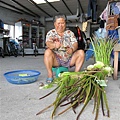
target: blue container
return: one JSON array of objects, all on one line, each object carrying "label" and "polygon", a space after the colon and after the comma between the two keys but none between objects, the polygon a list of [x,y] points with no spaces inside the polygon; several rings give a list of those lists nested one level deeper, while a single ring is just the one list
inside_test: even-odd
[{"label": "blue container", "polygon": [[4,72],[4,77],[5,77],[7,81],[13,84],[27,84],[32,83],[38,80],[38,78],[41,73],[39,71],[31,70],[18,70],[16,71],[12,71],[5,73]]}]

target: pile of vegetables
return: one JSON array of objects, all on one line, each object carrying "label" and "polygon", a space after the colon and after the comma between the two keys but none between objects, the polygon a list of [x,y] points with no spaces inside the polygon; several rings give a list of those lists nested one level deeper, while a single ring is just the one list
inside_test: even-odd
[{"label": "pile of vegetables", "polygon": [[[59,115],[60,115],[64,113],[68,110],[71,109],[76,113],[75,109],[81,104],[83,105],[82,109],[80,111],[77,116],[76,120],[79,120],[79,118],[82,113],[88,104],[91,100],[95,100],[94,101],[93,113],[95,113],[95,120],[99,119],[98,118],[99,111],[100,105],[101,103],[102,108],[102,112],[104,116],[105,114],[105,107],[107,111],[107,113],[106,113],[108,117],[110,116],[109,111],[108,101],[107,100],[105,88],[107,86],[106,77],[112,73],[113,71],[113,69],[112,68],[107,66],[107,68],[102,62],[98,61],[93,65],[90,65],[87,67],[85,71],[77,72],[65,72],[60,74],[60,77],[56,78],[52,84],[56,83],[57,85],[57,87],[49,93],[46,95],[40,98],[41,99],[42,99],[48,96],[57,90],[57,95],[55,99],[52,104],[48,106],[36,114],[38,115],[42,113],[49,108],[53,106],[54,106],[54,108],[52,112],[51,117],[52,119],[56,114]],[[59,113],[58,113],[55,111],[60,107],[64,107],[65,105],[65,109]],[[50,85],[49,83],[48,87]]]},{"label": "pile of vegetables", "polygon": [[[98,117],[100,105],[101,105],[103,116],[107,115],[109,118],[110,114],[107,98],[105,88],[107,86],[107,82],[106,77],[111,76],[113,72],[113,68],[110,65],[110,59],[111,53],[117,41],[114,40],[108,37],[106,38],[101,38],[101,39],[94,36],[94,37],[91,41],[93,48],[95,57],[95,61],[96,61],[94,65],[89,65],[86,69],[85,71],[77,72],[67,72],[61,73],[59,77],[54,80],[54,82],[44,87],[48,88],[52,86],[55,82],[57,85],[57,87],[52,91],[46,95],[40,98],[41,99],[42,99],[48,96],[57,90],[57,95],[55,99],[52,104],[48,106],[36,114],[38,115],[42,113],[46,110],[53,106],[54,106],[54,108],[51,115],[52,119],[56,114],[60,115],[64,113],[68,110],[71,109],[76,113],[76,109],[81,103],[83,106],[77,116],[76,120],[80,120],[79,119],[82,113],[88,104],[91,100],[94,100],[93,113],[95,113],[95,120],[98,120]],[[65,109],[59,113],[56,112],[59,107],[64,107],[65,105]],[[104,110],[108,111],[107,112],[106,114]]]}]

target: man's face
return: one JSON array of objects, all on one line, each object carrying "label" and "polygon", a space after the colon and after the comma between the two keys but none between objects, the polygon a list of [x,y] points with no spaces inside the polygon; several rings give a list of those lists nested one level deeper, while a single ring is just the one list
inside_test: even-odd
[{"label": "man's face", "polygon": [[55,28],[57,32],[64,32],[64,31],[66,27],[66,23],[64,19],[65,18],[60,18],[56,19],[56,21],[54,23]]}]

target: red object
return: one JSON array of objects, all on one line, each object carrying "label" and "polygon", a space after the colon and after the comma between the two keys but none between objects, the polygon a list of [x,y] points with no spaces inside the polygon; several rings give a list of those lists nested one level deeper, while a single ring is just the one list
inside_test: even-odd
[{"label": "red object", "polygon": [[82,40],[81,35],[81,31],[79,27],[77,27],[78,36],[78,40],[81,41]]}]

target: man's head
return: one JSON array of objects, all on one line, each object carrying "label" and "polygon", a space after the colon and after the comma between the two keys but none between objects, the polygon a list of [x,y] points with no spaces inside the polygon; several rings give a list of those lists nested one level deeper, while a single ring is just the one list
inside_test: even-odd
[{"label": "man's head", "polygon": [[66,16],[62,14],[59,14],[53,17],[55,18],[52,20],[54,20],[54,24],[56,31],[61,33],[62,31],[63,33],[66,27]]}]

